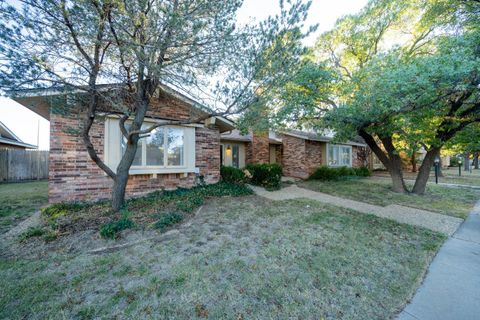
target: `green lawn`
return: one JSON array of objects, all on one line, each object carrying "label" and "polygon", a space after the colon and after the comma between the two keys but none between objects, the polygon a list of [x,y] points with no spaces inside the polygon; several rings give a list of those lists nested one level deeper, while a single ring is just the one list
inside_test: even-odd
[{"label": "green lawn", "polygon": [[[443,176],[439,177],[439,183],[459,184],[473,186],[480,186],[480,169],[474,170],[470,173],[469,171],[464,171],[462,166],[461,176],[459,176],[458,167],[450,167],[442,169]],[[415,180],[417,173],[408,172],[404,172],[405,179],[410,180]],[[384,171],[377,171],[373,174],[380,177],[389,178],[388,172]],[[435,183],[435,175],[432,169],[429,180],[429,183]]]},{"label": "green lawn", "polygon": [[0,233],[6,230],[10,226],[27,217],[32,213],[48,203],[48,181],[38,181],[36,182],[14,183],[4,184],[0,184]]},{"label": "green lawn", "polygon": [[[461,176],[458,175],[458,168],[447,168],[442,171],[444,177],[439,177],[439,182],[447,183],[460,184],[476,186],[480,186],[480,170],[478,169],[471,172],[466,171],[466,172],[462,169]],[[433,176],[430,181],[435,181]]]},{"label": "green lawn", "polygon": [[428,185],[426,194],[421,196],[395,193],[391,191],[391,181],[388,179],[369,178],[355,179],[336,181],[326,181],[310,180],[297,183],[301,187],[338,196],[360,201],[382,206],[386,206],[390,204],[395,204],[428,210],[448,215],[465,218],[480,198],[480,190],[466,189],[448,188],[444,186]]},{"label": "green lawn", "polygon": [[[208,200],[201,212],[168,233],[153,230],[131,231],[139,237],[155,236],[154,240],[144,242],[113,252],[93,255],[79,249],[85,243],[94,239],[93,233],[79,233],[58,239],[57,248],[50,243],[49,251],[37,254],[44,244],[42,239],[30,239],[31,243],[24,244],[26,256],[0,261],[0,318],[19,319],[72,318],[84,319],[99,318],[124,318],[129,319],[158,318],[263,319],[286,318],[305,319],[391,319],[399,312],[418,286],[430,261],[444,240],[442,235],[423,229],[399,224],[395,222],[308,200],[296,200],[273,202],[253,196],[237,198],[228,197]],[[98,246],[106,245],[99,240]],[[109,245],[118,243],[110,240]]]}]

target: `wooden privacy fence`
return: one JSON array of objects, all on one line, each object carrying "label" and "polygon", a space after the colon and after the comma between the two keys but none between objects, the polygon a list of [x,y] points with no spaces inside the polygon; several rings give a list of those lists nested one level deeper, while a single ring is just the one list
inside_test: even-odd
[{"label": "wooden privacy fence", "polygon": [[16,182],[26,180],[35,180],[48,179],[48,161],[49,151],[29,150],[5,149],[0,149],[0,182]]}]

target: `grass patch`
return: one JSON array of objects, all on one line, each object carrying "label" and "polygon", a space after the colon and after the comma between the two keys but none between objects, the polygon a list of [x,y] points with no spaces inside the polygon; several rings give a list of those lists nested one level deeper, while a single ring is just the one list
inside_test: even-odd
[{"label": "grass patch", "polygon": [[329,319],[393,319],[418,286],[429,262],[445,239],[441,234],[309,200],[298,200],[271,202],[255,197],[211,200],[204,208],[201,215],[192,217],[192,224],[185,232],[157,241],[141,243],[118,252],[108,252],[100,256],[82,253],[57,252],[45,255],[36,260],[18,259],[0,262],[0,318],[18,319],[27,318],[57,318],[59,314],[66,318],[175,318],[186,319],[207,316],[212,319],[288,318],[305,319],[315,317]]},{"label": "grass patch", "polygon": [[48,202],[48,181],[37,181],[35,182],[0,184],[0,232],[4,232],[11,226],[28,217],[42,206],[46,205]]},{"label": "grass patch", "polygon": [[30,238],[35,237],[40,237],[44,235],[45,235],[46,232],[47,231],[42,228],[38,227],[30,227],[24,232],[20,234],[19,239],[21,242],[25,241]]},{"label": "grass patch", "polygon": [[390,204],[395,204],[432,211],[452,216],[465,218],[471,210],[480,197],[480,190],[448,188],[443,186],[431,185],[427,186],[426,194],[422,196],[396,193],[391,190],[391,181],[384,179],[373,179],[361,179],[321,182],[323,181],[305,181],[297,183],[299,186],[316,191],[382,206],[386,206]]}]

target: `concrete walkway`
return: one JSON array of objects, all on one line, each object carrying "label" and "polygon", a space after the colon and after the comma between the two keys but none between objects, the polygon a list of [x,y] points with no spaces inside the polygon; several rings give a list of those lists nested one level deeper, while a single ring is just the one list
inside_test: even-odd
[{"label": "concrete walkway", "polygon": [[460,319],[464,320],[475,319],[480,319],[480,201],[467,219],[453,236],[445,242],[430,266],[426,278],[411,302],[399,316],[397,320],[441,320]]},{"label": "concrete walkway", "polygon": [[251,186],[257,195],[273,200],[283,200],[301,198],[305,198],[315,200],[333,205],[351,209],[364,213],[373,214],[380,217],[394,220],[399,222],[422,227],[435,231],[443,233],[450,236],[455,232],[463,221],[463,219],[426,211],[398,205],[391,205],[384,207],[378,206],[334,196],[297,187],[296,184],[277,191],[269,192],[262,188]]}]

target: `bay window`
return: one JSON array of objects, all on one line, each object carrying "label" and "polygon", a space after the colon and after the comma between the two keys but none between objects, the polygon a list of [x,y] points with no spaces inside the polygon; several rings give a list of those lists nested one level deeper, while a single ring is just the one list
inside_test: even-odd
[{"label": "bay window", "polygon": [[352,147],[350,146],[330,144],[328,146],[328,165],[331,166],[346,166],[351,167],[352,165]]},{"label": "bay window", "polygon": [[[186,126],[163,126],[155,129],[140,139],[139,138],[136,154],[130,170],[131,174],[168,173],[195,172],[195,128]],[[120,132],[118,119],[109,119],[106,121],[105,140],[105,158],[106,162],[111,168],[115,169],[126,149],[126,139]],[[145,129],[155,123],[145,123],[142,129]]]}]

